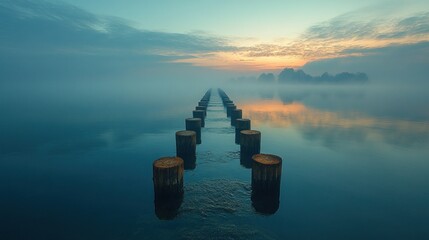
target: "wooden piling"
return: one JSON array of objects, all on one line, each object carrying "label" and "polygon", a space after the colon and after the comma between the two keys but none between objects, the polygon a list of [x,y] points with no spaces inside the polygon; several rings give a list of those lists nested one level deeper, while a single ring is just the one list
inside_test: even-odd
[{"label": "wooden piling", "polygon": [[233,104],[232,103],[227,105],[226,106],[227,117],[230,117],[231,116],[231,112],[236,109],[238,108]]},{"label": "wooden piling", "polygon": [[179,157],[184,160],[184,165],[185,169],[194,169],[195,167],[196,155],[196,133],[197,132],[185,130],[187,131],[177,131],[175,135],[176,137],[176,156]]},{"label": "wooden piling", "polygon": [[183,193],[183,184],[184,162],[180,157],[164,157],[159,159],[158,159],[153,162],[153,178],[154,186],[155,200],[159,200],[180,197]]},{"label": "wooden piling", "polygon": [[196,110],[203,110],[205,115],[206,117],[207,115],[207,107],[205,106],[196,106]]},{"label": "wooden piling", "polygon": [[208,101],[200,101],[198,104],[198,106],[206,106],[207,108],[208,104]]},{"label": "wooden piling", "polygon": [[227,104],[233,104],[233,101],[229,99],[225,99],[223,102],[223,103],[226,107]]},{"label": "wooden piling", "polygon": [[240,131],[240,164],[247,168],[251,168],[252,166],[252,156],[260,153],[261,139],[261,132],[254,130],[244,130]]},{"label": "wooden piling", "polygon": [[205,126],[205,122],[204,111],[202,110],[194,110],[193,113],[193,118],[200,118],[201,120],[201,127],[204,127]]},{"label": "wooden piling", "polygon": [[190,131],[194,131],[196,134],[196,142],[197,144],[201,144],[201,119],[199,118],[188,118],[186,119],[185,120],[186,130]]},{"label": "wooden piling", "polygon": [[231,125],[234,126],[235,126],[236,122],[236,119],[242,118],[242,110],[240,109],[233,109],[235,110],[231,110]]},{"label": "wooden piling", "polygon": [[238,118],[240,119],[236,119],[235,132],[235,142],[236,144],[240,144],[240,139],[241,131],[244,130],[250,130],[251,128],[251,123],[250,119],[246,119]]},{"label": "wooden piling", "polygon": [[262,213],[267,214],[271,214],[277,211],[279,204],[280,189],[282,166],[282,161],[281,157],[275,155],[267,154],[257,154],[252,156],[252,203],[256,210]]}]

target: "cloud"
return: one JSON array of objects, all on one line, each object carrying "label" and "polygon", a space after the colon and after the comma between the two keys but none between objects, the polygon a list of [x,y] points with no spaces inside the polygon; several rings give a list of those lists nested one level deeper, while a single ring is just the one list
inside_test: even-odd
[{"label": "cloud", "polygon": [[331,59],[366,55],[368,49],[376,49],[393,45],[398,46],[416,44],[423,42],[429,41],[429,12],[419,12],[407,15],[400,15],[396,16],[391,12],[397,12],[399,9],[389,9],[389,14],[382,12],[388,10],[378,10],[381,8],[372,7],[372,8],[362,9],[344,14],[312,26],[305,31],[301,36],[294,40],[286,42],[263,44],[256,44],[252,46],[241,47],[238,54],[245,57],[258,59],[273,58],[284,63],[283,66],[298,67],[306,63],[323,59]]},{"label": "cloud", "polygon": [[421,13],[414,16],[408,17],[399,21],[395,24],[393,28],[394,30],[389,33],[379,35],[378,38],[397,38],[409,36],[414,36],[425,35],[429,34],[429,12],[424,12],[426,13]]},{"label": "cloud", "polygon": [[168,56],[181,55],[203,52],[225,50],[229,49],[224,39],[200,35],[158,32],[141,30],[133,27],[126,20],[109,17],[100,17],[68,4],[60,3],[54,3],[43,1],[36,3],[24,0],[16,1],[8,1],[0,3],[2,15],[2,33],[6,35],[1,40],[12,45],[31,47],[34,51],[38,45],[45,48],[54,48],[58,50],[81,49],[102,53],[106,51],[113,54],[119,50],[126,51],[138,51],[145,54],[156,54],[169,53]]},{"label": "cloud", "polygon": [[417,13],[410,16],[399,18],[381,17],[378,12],[375,11],[371,17],[365,17],[361,10],[341,15],[332,19],[310,27],[301,37],[305,40],[333,40],[351,40],[355,41],[361,39],[372,39],[376,40],[389,39],[391,40],[409,37],[416,38],[421,37],[428,38],[429,32],[429,12]]},{"label": "cloud", "polygon": [[[401,14],[397,15],[393,14],[397,9],[374,7],[347,13],[308,28],[298,39],[283,41],[261,42],[220,37],[198,32],[183,34],[141,30],[126,20],[113,17],[96,15],[74,6],[59,2],[19,0],[6,0],[0,2],[0,70],[4,76],[20,76],[25,73],[31,75],[49,75],[51,70],[60,69],[71,74],[95,75],[102,72],[119,74],[124,73],[152,72],[156,69],[174,68],[178,72],[188,72],[197,69],[214,69],[240,71],[278,70],[287,67],[301,67],[308,62],[337,58],[367,55],[366,50],[393,45],[415,44],[429,40],[429,12],[425,11],[407,15]],[[392,11],[387,15],[382,11]],[[23,67],[32,71],[22,71]]]},{"label": "cloud", "polygon": [[[427,77],[429,74],[429,41],[411,44],[392,45],[378,48],[352,48],[343,50],[344,57],[319,60],[308,63],[302,68],[311,73],[322,73],[325,71],[349,71],[353,72],[358,71],[364,71],[369,74],[374,82],[381,82],[383,81],[409,83],[427,83]],[[353,56],[358,52],[359,56]]]},{"label": "cloud", "polygon": [[[0,70],[3,76],[11,76],[25,78],[37,76],[45,77],[50,76],[58,77],[59,73],[67,73],[62,76],[83,75],[91,76],[115,73],[133,73],[143,71],[148,74],[156,69],[174,68],[179,72],[194,70],[188,65],[171,63],[181,59],[192,59],[198,54],[207,54],[214,51],[228,51],[234,48],[227,45],[226,39],[207,35],[170,33],[143,30],[133,27],[131,23],[119,18],[99,16],[68,4],[55,2],[41,1],[14,0],[0,2],[0,61],[1,65]],[[177,70],[177,66],[183,66],[182,70]]]}]

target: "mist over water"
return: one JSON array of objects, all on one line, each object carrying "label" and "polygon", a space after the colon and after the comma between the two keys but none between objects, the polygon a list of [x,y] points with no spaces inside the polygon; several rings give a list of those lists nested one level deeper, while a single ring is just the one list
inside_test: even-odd
[{"label": "mist over water", "polygon": [[[380,3],[332,1],[267,2],[251,3],[241,0],[223,2],[138,1],[124,3],[119,1],[100,1],[2,0],[0,8],[0,239],[104,239],[357,239],[429,239],[429,82],[429,11],[424,1],[391,1]],[[153,162],[159,158],[176,155],[175,132],[185,129],[185,119],[193,116],[192,111],[209,88],[211,96],[194,163],[184,166],[184,194],[172,199],[154,199]],[[275,179],[276,194],[257,194],[257,187],[251,183],[252,165],[245,161],[220,95],[217,88],[223,89],[251,123],[251,129],[261,131],[261,152],[282,157],[281,180]]]},{"label": "mist over water", "polygon": [[206,236],[212,239],[252,239],[317,238],[321,236],[352,239],[387,237],[394,239],[412,238],[420,239],[427,234],[428,196],[429,113],[427,109],[428,99],[424,89],[377,85],[347,86],[298,86],[224,85],[224,89],[243,112],[243,117],[251,119],[253,128],[262,131],[262,152],[275,154],[283,157],[283,171],[279,209],[272,215],[259,214],[252,206],[250,195],[250,170],[239,164],[239,146],[234,143],[234,131],[214,87],[207,114],[206,127],[202,129],[202,144],[197,146],[196,169],[185,171],[185,192],[183,201],[172,220],[160,220],[155,213],[152,179],[152,162],[159,157],[175,155],[174,132],[184,129],[184,119],[192,116],[192,111],[209,85],[176,83],[172,89],[164,82],[159,83],[126,85],[110,83],[64,84],[15,84],[1,89],[0,184],[2,195],[2,236],[12,239],[40,238],[49,239],[116,239],[120,238],[137,239],[201,239]]}]

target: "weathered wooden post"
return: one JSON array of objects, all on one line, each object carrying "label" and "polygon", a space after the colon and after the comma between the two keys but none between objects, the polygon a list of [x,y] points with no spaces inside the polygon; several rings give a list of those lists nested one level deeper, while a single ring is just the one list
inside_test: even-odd
[{"label": "weathered wooden post", "polygon": [[235,126],[236,120],[237,119],[242,118],[242,110],[240,109],[235,109],[231,110],[231,125],[234,126]]},{"label": "weathered wooden post", "polygon": [[196,110],[203,110],[205,114],[206,117],[207,114],[207,107],[205,106],[196,106]]},{"label": "weathered wooden post", "polygon": [[196,156],[196,132],[192,131],[177,131],[175,135],[176,135],[176,156],[177,156],[184,160],[184,165],[185,169],[193,169],[195,168]]},{"label": "weathered wooden post", "polygon": [[279,207],[280,186],[281,180],[282,164],[282,160],[279,156],[268,154],[257,154],[252,156],[252,204],[256,211],[265,214],[272,214],[276,212]]},{"label": "weathered wooden post", "polygon": [[193,118],[200,118],[201,120],[201,127],[204,127],[205,126],[205,122],[204,111],[202,110],[194,110],[193,113]]},{"label": "weathered wooden post", "polygon": [[196,142],[197,144],[201,144],[201,119],[199,118],[188,118],[186,119],[185,120],[186,130],[190,131],[194,131],[196,134]]},{"label": "weathered wooden post", "polygon": [[224,105],[226,106],[228,104],[233,104],[233,101],[229,99],[227,99],[223,101]]},{"label": "weathered wooden post", "polygon": [[198,104],[198,106],[206,106],[207,108],[208,104],[208,101],[200,101]]},{"label": "weathered wooden post", "polygon": [[230,103],[232,104],[227,104],[226,107],[227,117],[230,117],[233,110],[237,109],[237,108],[234,104]]},{"label": "weathered wooden post", "polygon": [[252,166],[252,156],[260,153],[261,139],[261,132],[254,130],[244,130],[240,131],[240,164],[247,168],[251,168]]},{"label": "weathered wooden post", "polygon": [[158,159],[153,162],[153,177],[154,187],[155,199],[159,199],[177,197],[183,195],[183,183],[184,161],[179,157],[165,157]]},{"label": "weathered wooden post", "polygon": [[235,132],[235,142],[236,144],[240,144],[240,139],[241,131],[244,130],[250,130],[251,128],[251,123],[250,119],[246,119],[238,118],[240,119],[236,119]]},{"label": "weathered wooden post", "polygon": [[153,162],[153,181],[154,185],[155,205],[155,213],[159,219],[172,219],[176,216],[182,202],[183,196],[183,184],[184,162],[181,158],[177,157],[165,157],[158,159]]}]

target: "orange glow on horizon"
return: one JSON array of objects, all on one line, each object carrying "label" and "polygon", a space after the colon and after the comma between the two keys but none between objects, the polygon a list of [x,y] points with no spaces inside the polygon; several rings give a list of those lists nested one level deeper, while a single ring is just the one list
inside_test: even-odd
[{"label": "orange glow on horizon", "polygon": [[189,63],[195,66],[207,67],[217,69],[235,71],[245,70],[248,71],[281,70],[286,67],[299,68],[312,61],[335,58],[353,56],[364,56],[359,51],[347,52],[348,49],[360,49],[365,50],[393,45],[399,45],[416,43],[424,41],[429,41],[429,36],[425,35],[423,36],[406,36],[401,38],[377,39],[318,39],[296,40],[294,41],[288,40],[280,42],[267,43],[263,43],[250,39],[245,39],[242,43],[235,41],[233,50],[229,51],[216,51],[209,53],[199,54],[195,54],[190,58],[176,60],[173,62]]}]

